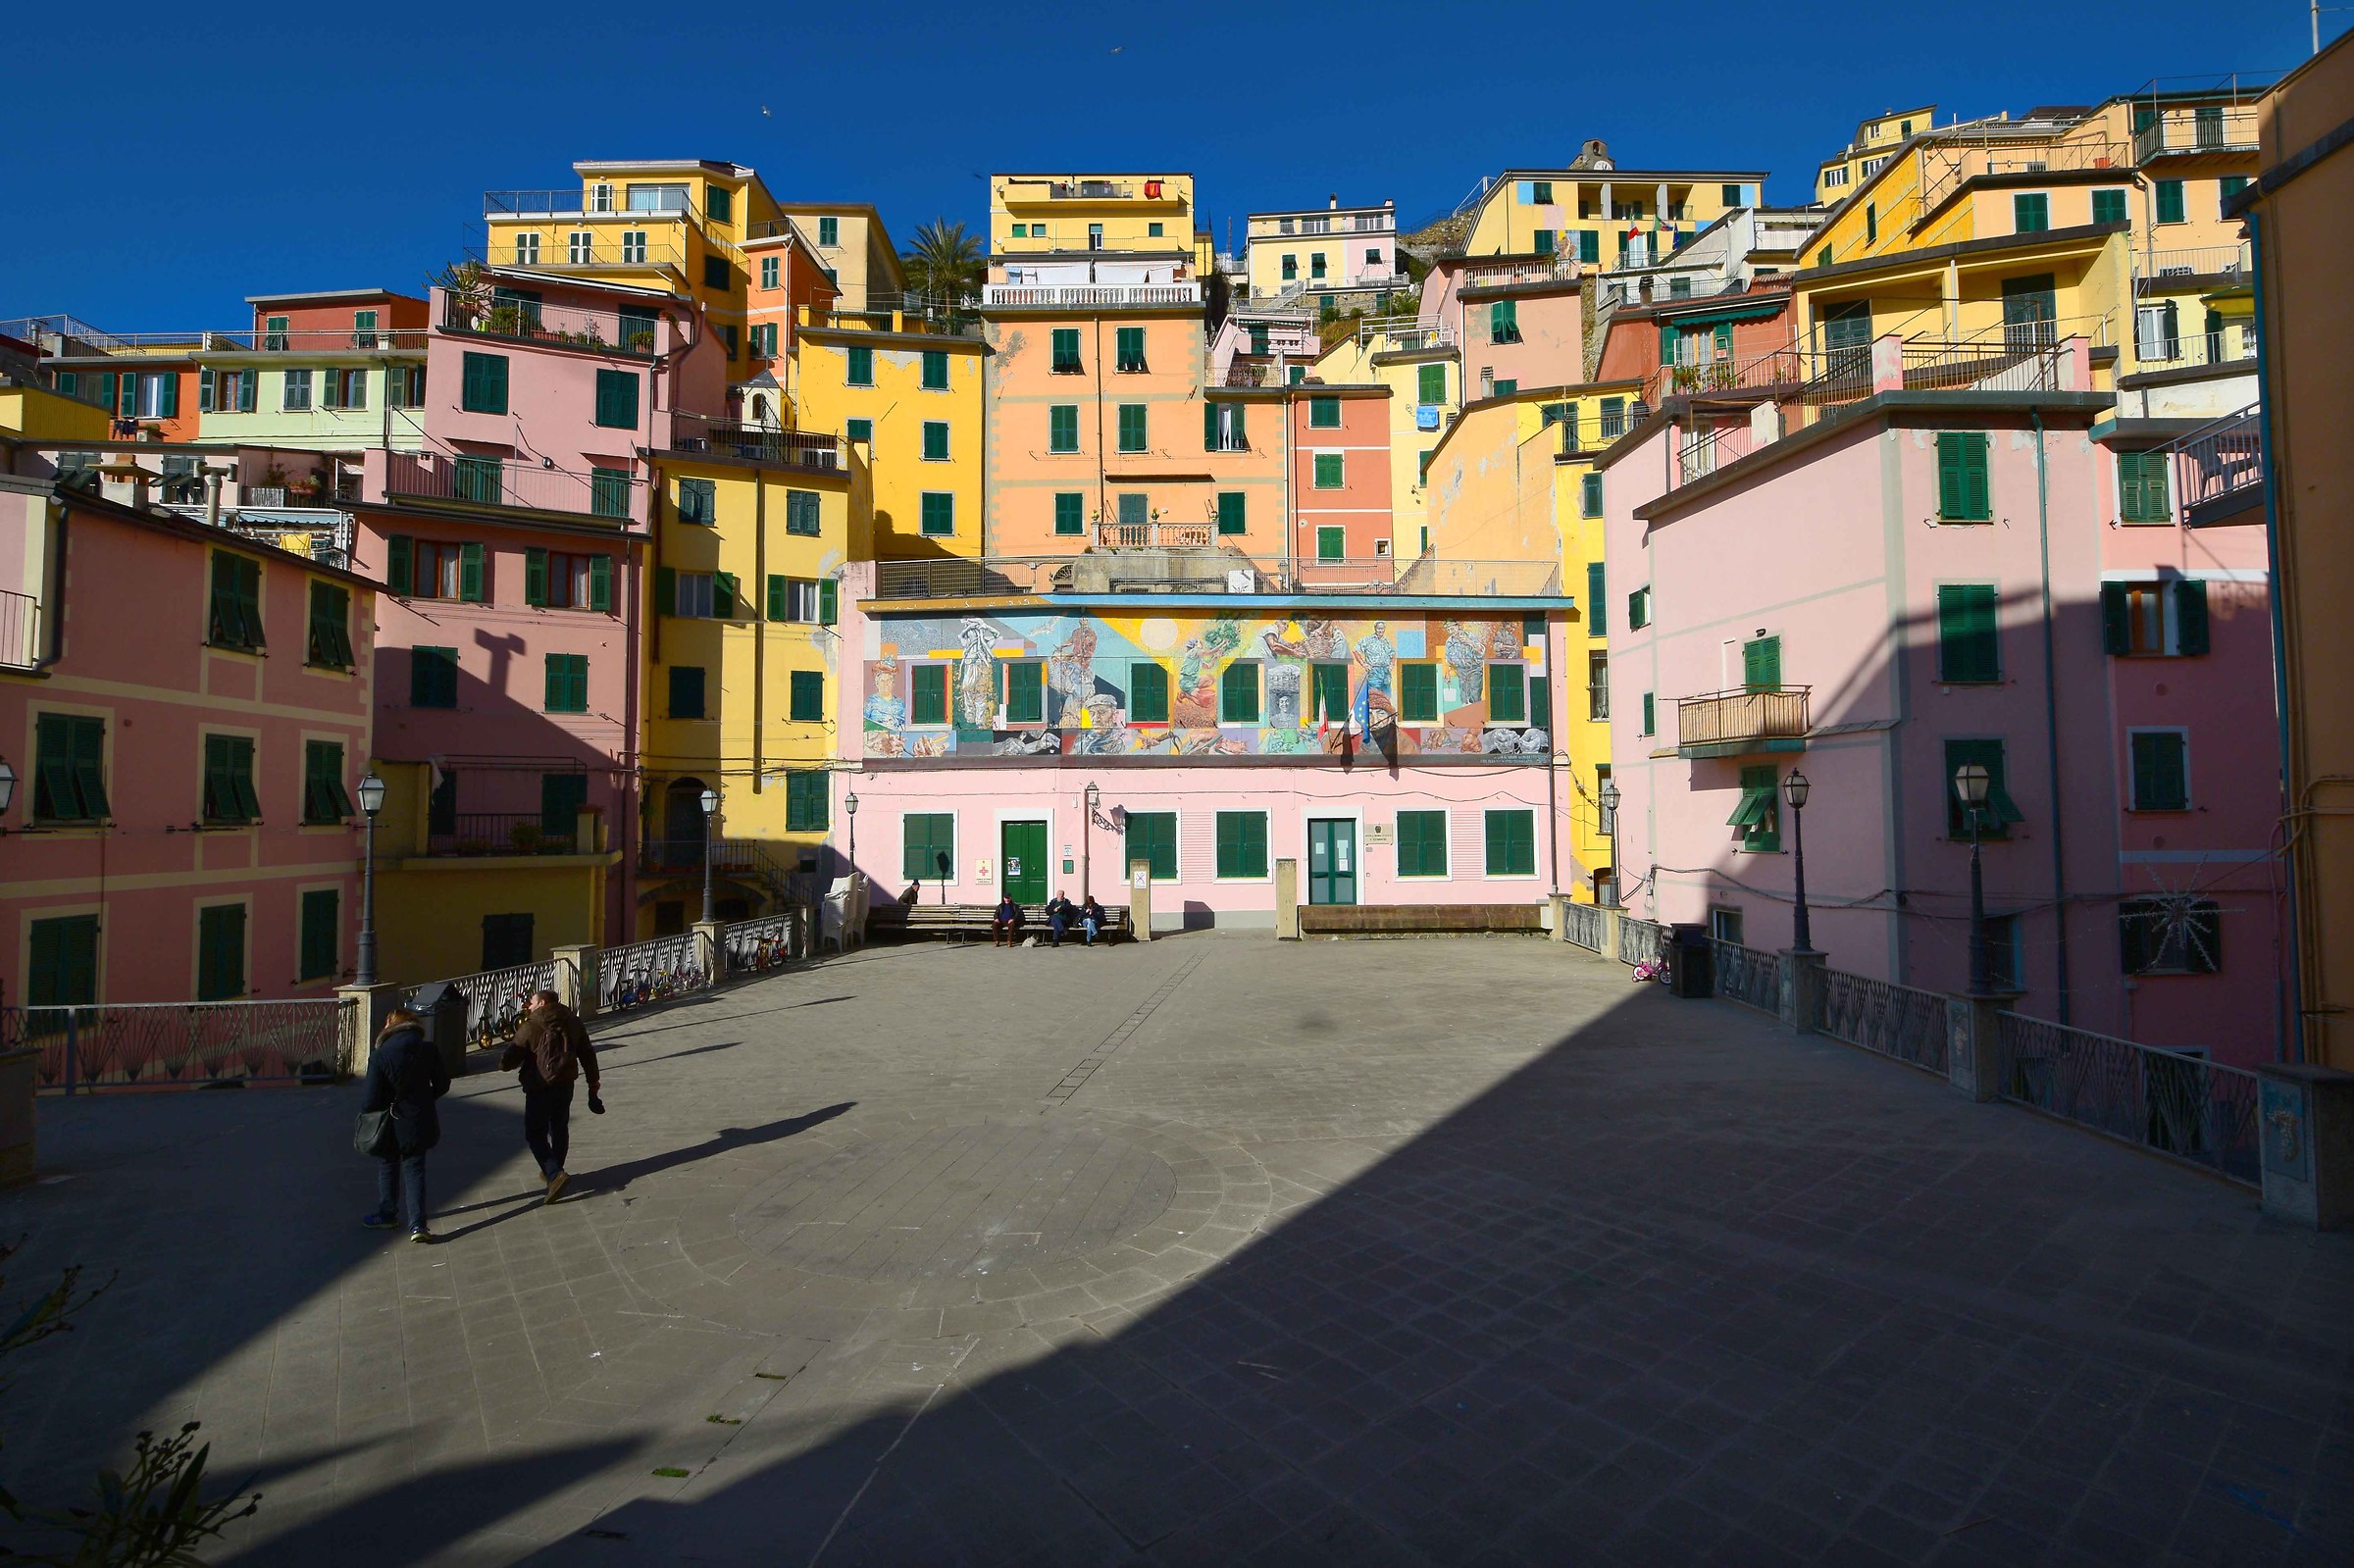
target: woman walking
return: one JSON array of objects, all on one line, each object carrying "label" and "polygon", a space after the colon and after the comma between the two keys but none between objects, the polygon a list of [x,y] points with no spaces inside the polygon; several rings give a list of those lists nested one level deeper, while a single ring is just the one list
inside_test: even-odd
[{"label": "woman walking", "polygon": [[450,1080],[437,1049],[427,1043],[418,1016],[403,1007],[389,1011],[370,1056],[362,1114],[384,1113],[384,1123],[370,1149],[379,1161],[379,1203],[361,1222],[369,1229],[389,1229],[405,1221],[413,1243],[430,1243],[425,1157],[440,1137],[435,1101],[449,1088]]}]

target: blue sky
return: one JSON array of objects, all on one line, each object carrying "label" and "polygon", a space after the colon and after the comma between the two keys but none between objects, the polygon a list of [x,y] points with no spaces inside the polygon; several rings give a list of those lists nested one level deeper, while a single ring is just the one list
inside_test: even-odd
[{"label": "blue sky", "polygon": [[[935,215],[984,228],[991,170],[1191,170],[1219,243],[1252,208],[1394,198],[1407,223],[1441,212],[1500,168],[1565,161],[1588,135],[1606,138],[1624,167],[1766,168],[1770,201],[1805,200],[1814,168],[1868,114],[1934,101],[1944,117],[2101,99],[2158,77],[2288,70],[2308,55],[2307,10],[2290,0],[2220,13],[2212,0],[1976,0],[1969,6],[1872,9],[1810,0],[1773,7],[1696,0],[1670,8],[1512,3],[1203,6],[834,4],[443,8],[198,7],[125,0],[48,10],[18,31],[0,176],[12,212],[0,257],[0,318],[67,310],[116,331],[239,326],[247,293],[376,284],[409,290],[479,240],[482,191],[568,185],[574,158],[709,156],[752,165],[781,198],[873,200],[898,241]],[[2350,20],[2325,15],[2326,39]]]}]

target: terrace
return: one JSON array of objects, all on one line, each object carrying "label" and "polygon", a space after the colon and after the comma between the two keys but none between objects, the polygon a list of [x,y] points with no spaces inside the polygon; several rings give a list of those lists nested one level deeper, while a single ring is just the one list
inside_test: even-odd
[{"label": "terrace", "polygon": [[382,495],[386,502],[417,501],[482,508],[589,516],[625,525],[645,522],[647,481],[619,470],[598,468],[587,473],[487,456],[432,452],[371,452],[367,456],[372,473],[382,466]]},{"label": "terrace", "polygon": [[610,311],[584,307],[546,304],[502,291],[484,306],[472,306],[452,295],[445,296],[440,328],[446,331],[512,342],[547,344],[649,359],[656,356],[660,317],[651,311]]},{"label": "terrace", "polygon": [[1674,755],[1686,759],[1730,757],[1755,753],[1803,750],[1810,726],[1811,687],[1778,685],[1760,689],[1745,687],[1701,694],[1677,699],[1677,738]]},{"label": "terrace", "polygon": [[1389,557],[1289,559],[1217,544],[1213,524],[1100,525],[1097,547],[1070,555],[878,562],[875,599],[896,600],[1145,591],[1247,595],[1355,593],[1427,597],[1551,597],[1561,592],[1558,564],[1528,561],[1400,559]]},{"label": "terrace", "polygon": [[2257,108],[2252,102],[2137,111],[2131,153],[2136,164],[2254,153],[2258,148]]},{"label": "terrace", "polygon": [[672,446],[674,450],[733,457],[776,466],[827,471],[846,469],[845,444],[839,434],[774,428],[742,421],[681,411],[673,415]]},{"label": "terrace", "polygon": [[1170,283],[1135,284],[1040,285],[992,283],[984,286],[982,303],[985,309],[1102,309],[1171,307],[1198,307],[1203,303],[1200,281],[1189,279]]},{"label": "terrace", "polygon": [[2180,436],[2170,448],[2183,525],[2194,528],[2234,521],[2263,506],[2267,480],[2262,445],[2263,424],[2261,405],[2252,405]]}]

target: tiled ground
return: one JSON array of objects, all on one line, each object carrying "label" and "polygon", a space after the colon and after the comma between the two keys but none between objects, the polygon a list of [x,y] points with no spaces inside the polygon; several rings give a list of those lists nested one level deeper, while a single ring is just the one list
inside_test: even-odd
[{"label": "tiled ground", "polygon": [[372,1178],[347,1149],[348,1092],[287,1089],[44,1102],[44,1185],[0,1200],[0,1234],[29,1233],[9,1295],[69,1261],[117,1278],[75,1335],[16,1357],[2,1457],[19,1495],[56,1500],[140,1426],[200,1418],[226,1480],[256,1472],[265,1506],[225,1556],[257,1563],[2072,1563],[2354,1561],[2354,1238],[2315,1238],[2261,1219],[2251,1195],[1833,1044],[1782,1036],[1752,1014],[1632,986],[1619,967],[1535,940],[1307,943],[1203,934],[1111,951],[883,948],[601,1027],[612,1114],[575,1124],[580,1197],[537,1207],[512,1081],[473,1077],[454,1091],[433,1172],[446,1242],[427,1250],[359,1231]]}]

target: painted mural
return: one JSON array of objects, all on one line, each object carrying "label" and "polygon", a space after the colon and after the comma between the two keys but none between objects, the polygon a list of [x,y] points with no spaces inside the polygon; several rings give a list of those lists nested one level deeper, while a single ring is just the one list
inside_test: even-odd
[{"label": "painted mural", "polygon": [[[1517,691],[1547,678],[1542,643],[1524,641],[1521,618],[1209,614],[1121,615],[1065,612],[1049,614],[879,617],[867,621],[864,748],[869,757],[1097,755],[1338,755],[1364,748],[1392,755],[1545,759],[1552,739],[1542,726],[1491,715],[1490,666]],[[1221,723],[1221,698],[1235,664],[1254,666],[1236,681],[1255,714],[1249,722]],[[1338,700],[1319,707],[1313,697],[1319,681]],[[1421,716],[1407,716],[1420,694],[1428,704]]]}]

